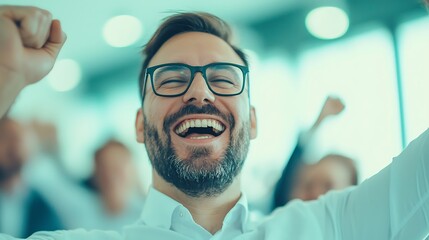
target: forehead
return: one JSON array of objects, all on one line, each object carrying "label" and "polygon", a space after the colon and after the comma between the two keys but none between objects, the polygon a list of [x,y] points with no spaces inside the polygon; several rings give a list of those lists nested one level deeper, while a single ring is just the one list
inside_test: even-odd
[{"label": "forehead", "polygon": [[228,62],[242,65],[244,64],[240,57],[238,56],[230,45],[220,38],[211,34],[199,32],[188,32],[174,36],[164,43],[151,60],[148,66],[152,66],[165,63],[185,63],[191,65],[204,65],[215,62]]}]

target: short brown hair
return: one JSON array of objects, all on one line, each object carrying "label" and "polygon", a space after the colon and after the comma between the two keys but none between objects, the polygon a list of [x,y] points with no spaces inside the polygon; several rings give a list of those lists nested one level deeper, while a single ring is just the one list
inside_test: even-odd
[{"label": "short brown hair", "polygon": [[211,14],[203,12],[190,12],[186,13],[178,13],[166,18],[142,50],[143,54],[145,58],[142,66],[139,78],[139,87],[140,95],[143,99],[144,92],[143,88],[146,68],[147,68],[150,61],[156,53],[166,41],[176,35],[187,32],[202,32],[214,35],[222,39],[231,46],[236,53],[242,60],[247,67],[249,65],[246,57],[242,50],[234,46],[231,41],[231,28],[225,21]]}]

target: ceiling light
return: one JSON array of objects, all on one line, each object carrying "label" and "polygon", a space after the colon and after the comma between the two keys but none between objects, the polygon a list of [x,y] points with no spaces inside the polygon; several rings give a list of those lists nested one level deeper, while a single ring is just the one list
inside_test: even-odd
[{"label": "ceiling light", "polygon": [[54,67],[47,77],[50,85],[54,90],[64,92],[62,91],[67,91],[71,90],[76,87],[79,83],[81,79],[81,69],[78,63],[71,59],[64,59],[56,62]]},{"label": "ceiling light", "polygon": [[108,44],[114,47],[125,47],[131,45],[137,41],[141,37],[142,33],[142,25],[139,19],[135,17],[127,15],[121,15],[112,18],[106,22],[104,26],[103,33],[104,38]]},{"label": "ceiling light", "polygon": [[312,35],[318,38],[323,39],[333,39],[338,38],[342,36],[347,32],[349,25],[349,20],[348,16],[345,11],[340,8],[336,7],[325,7],[327,6],[314,9],[307,15],[305,23],[308,30]]}]

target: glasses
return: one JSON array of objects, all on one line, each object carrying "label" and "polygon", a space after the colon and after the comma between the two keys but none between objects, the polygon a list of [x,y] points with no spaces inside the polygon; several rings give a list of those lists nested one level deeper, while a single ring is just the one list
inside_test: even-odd
[{"label": "glasses", "polygon": [[153,91],[156,95],[166,97],[176,97],[182,95],[187,92],[192,83],[197,72],[201,73],[210,91],[219,96],[234,96],[242,93],[245,85],[245,80],[249,71],[248,67],[230,63],[217,62],[202,66],[192,66],[180,63],[169,63],[150,67],[146,69],[145,77],[145,81],[143,89],[143,94],[146,87],[147,79],[150,76]]}]

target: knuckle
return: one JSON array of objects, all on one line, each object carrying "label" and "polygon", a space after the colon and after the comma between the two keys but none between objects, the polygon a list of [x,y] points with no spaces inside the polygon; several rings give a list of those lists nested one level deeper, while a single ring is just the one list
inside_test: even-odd
[{"label": "knuckle", "polygon": [[41,9],[37,7],[31,6],[30,6],[27,8],[29,13],[32,14],[37,14],[37,11],[38,13]]},{"label": "knuckle", "polygon": [[38,30],[36,26],[33,24],[32,23],[31,27],[29,27],[25,28],[25,35],[29,37],[29,38],[33,37],[37,34],[37,30]]},{"label": "knuckle", "polygon": [[40,12],[39,8],[37,11],[33,11],[33,13],[32,13],[34,18],[38,19],[43,18],[43,14],[41,10]]},{"label": "knuckle", "polygon": [[35,7],[29,7],[28,10],[27,18],[26,23],[26,27],[22,30],[24,31],[26,36],[33,36],[37,35],[40,28],[50,20],[52,16],[50,12],[46,10]]},{"label": "knuckle", "polygon": [[31,17],[38,20],[47,18],[51,17],[51,13],[49,11],[35,7],[30,7],[30,13]]},{"label": "knuckle", "polygon": [[50,12],[46,10],[41,9],[41,15],[42,13],[41,17],[43,17],[45,19],[51,19],[52,17],[52,16],[51,12]]}]

